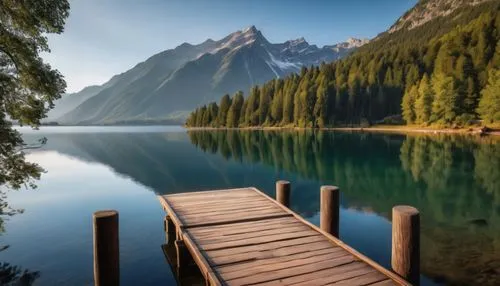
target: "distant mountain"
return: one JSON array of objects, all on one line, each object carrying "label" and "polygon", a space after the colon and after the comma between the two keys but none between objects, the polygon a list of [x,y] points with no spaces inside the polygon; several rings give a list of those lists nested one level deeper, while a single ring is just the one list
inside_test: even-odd
[{"label": "distant mountain", "polygon": [[456,10],[465,6],[475,6],[484,2],[491,1],[493,0],[420,0],[413,8],[409,10],[402,16],[395,23],[388,31],[390,33],[403,29],[411,30],[424,24],[438,17],[448,16]]},{"label": "distant mountain", "polygon": [[71,111],[83,102],[93,96],[99,93],[104,87],[94,85],[86,87],[77,93],[65,94],[59,99],[54,102],[55,106],[52,110],[49,111],[46,118],[41,121],[44,122],[54,121],[68,112]]},{"label": "distant mountain", "polygon": [[299,71],[304,66],[318,65],[322,62],[330,62],[341,58],[369,41],[365,40],[351,39],[344,43],[319,48],[315,45],[311,45],[303,38],[292,40],[277,44],[270,43],[254,25],[243,30],[235,32],[218,41],[209,39],[199,45],[183,44],[174,49],[162,52],[153,56],[124,73],[115,76],[107,83],[100,87],[97,93],[93,95],[78,93],[70,97],[87,97],[70,112],[66,113],[57,119],[58,122],[70,124],[108,124],[118,122],[126,122],[170,120],[178,118],[180,123],[193,108],[208,102],[220,99],[222,95],[240,90],[247,90],[252,86]]}]

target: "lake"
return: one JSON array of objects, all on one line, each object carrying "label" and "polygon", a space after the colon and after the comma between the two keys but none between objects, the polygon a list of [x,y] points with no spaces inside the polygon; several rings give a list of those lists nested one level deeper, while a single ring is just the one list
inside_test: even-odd
[{"label": "lake", "polygon": [[391,239],[390,209],[397,204],[410,204],[421,211],[421,255],[422,285],[447,284],[498,285],[500,280],[500,139],[489,137],[480,138],[455,135],[410,135],[305,131],[187,131],[180,127],[44,127],[37,131],[21,128],[26,142],[31,143],[42,137],[49,139],[46,145],[29,153],[26,159],[39,163],[46,171],[38,183],[38,189],[9,192],[7,201],[11,207],[25,210],[20,214],[0,218],[0,248],[9,246],[0,253],[0,273],[10,273],[14,277],[23,276],[24,285],[93,285],[92,250],[92,212],[102,209],[117,209],[120,214],[121,285],[175,285],[175,280],[161,248],[165,241],[163,229],[163,211],[155,195],[233,187],[254,186],[273,196],[276,179],[286,179],[292,183],[291,208],[313,223],[319,224],[319,187],[325,184],[340,186],[341,191],[340,238],[384,266],[390,267]]}]

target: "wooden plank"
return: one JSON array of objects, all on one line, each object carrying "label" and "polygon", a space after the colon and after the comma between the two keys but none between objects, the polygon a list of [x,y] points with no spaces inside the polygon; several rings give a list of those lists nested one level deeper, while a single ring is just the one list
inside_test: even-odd
[{"label": "wooden plank", "polygon": [[184,202],[180,202],[176,200],[173,201],[169,200],[172,205],[178,208],[183,209],[188,209],[192,210],[195,207],[217,207],[230,206],[235,204],[240,206],[249,202],[254,203],[270,204],[269,201],[261,197],[256,197],[248,198],[244,197],[239,199],[230,199],[208,200],[203,200],[203,199],[195,201]]},{"label": "wooden plank", "polygon": [[249,269],[254,267],[258,267],[281,263],[299,259],[303,259],[315,256],[320,255],[331,253],[335,253],[339,251],[344,251],[343,249],[338,247],[332,248],[328,246],[325,248],[321,248],[316,250],[310,251],[306,249],[292,254],[281,256],[250,261],[234,264],[217,267],[217,272],[221,274],[230,273],[236,271],[244,270]]},{"label": "wooden plank", "polygon": [[256,245],[240,247],[229,249],[206,251],[209,257],[213,258],[223,256],[228,256],[236,254],[245,253],[255,251],[261,251],[270,250],[278,252],[283,248],[296,246],[298,245],[317,242],[321,242],[328,245],[332,247],[331,243],[327,242],[319,235],[316,236],[293,239],[285,241],[280,241],[260,244]]},{"label": "wooden plank", "polygon": [[308,265],[321,262],[328,260],[338,259],[345,256],[349,256],[350,254],[344,251],[337,251],[323,254],[301,259],[297,259],[289,261],[283,262],[277,262],[273,264],[252,267],[243,270],[226,273],[227,272],[222,273],[217,269],[218,272],[224,280],[228,280],[259,275],[263,273],[268,272],[291,268],[292,267],[296,267],[304,265]]},{"label": "wooden plank", "polygon": [[229,248],[249,246],[256,245],[278,241],[287,241],[291,239],[298,238],[317,236],[317,234],[310,230],[309,230],[292,233],[287,233],[264,236],[255,237],[247,239],[243,239],[232,241],[221,242],[207,243],[208,244],[199,243],[202,249],[206,251],[224,249]]},{"label": "wooden plank", "polygon": [[203,245],[212,243],[233,241],[237,240],[248,239],[258,237],[263,237],[271,235],[292,233],[302,231],[311,231],[305,226],[300,224],[296,224],[289,227],[283,228],[276,228],[268,230],[264,230],[258,231],[253,228],[249,228],[246,230],[239,230],[241,231],[245,231],[244,233],[230,234],[224,234],[208,236],[203,236],[197,235],[196,240],[199,244],[203,244]]},{"label": "wooden plank", "polygon": [[217,286],[222,284],[219,277],[213,272],[209,264],[206,259],[203,255],[198,249],[189,234],[184,232],[181,235],[187,247],[196,263],[200,269],[201,272],[209,283],[212,285]]},{"label": "wooden plank", "polygon": [[341,265],[350,263],[356,260],[355,256],[349,255],[335,259],[323,261],[316,263],[283,269],[263,273],[252,276],[235,279],[225,280],[227,285],[236,285],[253,284],[270,281],[276,280],[299,275],[313,272],[318,271],[324,269],[333,268]]},{"label": "wooden plank", "polygon": [[192,195],[202,194],[211,193],[218,193],[235,192],[248,190],[250,189],[251,191],[251,188],[246,187],[244,188],[239,188],[225,189],[211,190],[199,191],[187,192],[171,194],[165,195],[165,196],[170,198],[173,197],[173,198],[178,197],[182,197]]},{"label": "wooden plank", "polygon": [[242,222],[246,222],[260,220],[279,218],[288,217],[290,216],[290,214],[282,213],[276,214],[264,214],[250,215],[238,218],[229,218],[210,221],[205,221],[201,219],[194,222],[189,222],[189,224],[184,224],[184,228],[190,228],[206,226],[210,226],[224,224],[228,224]]},{"label": "wooden plank", "polygon": [[329,285],[343,286],[360,285],[366,285],[377,282],[382,281],[387,279],[387,276],[386,276],[381,273],[377,271],[373,271],[359,276],[344,280],[340,281],[336,283],[328,284]]},{"label": "wooden plank", "polygon": [[255,211],[249,212],[245,210],[239,210],[232,212],[224,212],[216,211],[211,213],[213,214],[199,215],[181,214],[180,217],[187,221],[195,222],[204,221],[218,220],[228,218],[233,218],[231,219],[239,218],[243,218],[247,216],[252,216],[264,214],[286,214],[282,211],[274,208],[264,208]]},{"label": "wooden plank", "polygon": [[188,231],[194,235],[205,235],[223,233],[231,233],[234,231],[239,231],[250,228],[259,229],[259,228],[266,229],[270,229],[283,226],[284,227],[291,224],[302,224],[290,216],[278,218],[264,220],[260,221],[256,221],[236,223],[227,224],[216,226],[205,227],[201,227],[193,228]]},{"label": "wooden plank", "polygon": [[[330,249],[332,245],[324,240],[311,243],[294,245],[275,249],[259,250],[255,250],[247,252],[243,252],[231,254],[215,256],[209,256],[207,255],[209,262],[212,266],[220,266],[229,264],[233,264],[245,262],[257,261],[261,261],[264,259],[280,257],[316,250],[326,249]],[[235,248],[234,248],[230,250],[240,250]]]},{"label": "wooden plank", "polygon": [[396,285],[395,282],[389,279],[382,281],[371,284],[368,285],[372,286],[392,286]]},{"label": "wooden plank", "polygon": [[165,210],[166,211],[167,211],[172,220],[177,227],[177,228],[181,228],[184,226],[184,222],[179,218],[166,197],[159,196],[159,198],[160,202]]},{"label": "wooden plank", "polygon": [[292,222],[294,223],[282,224],[284,223],[276,224],[258,225],[241,228],[231,229],[233,228],[227,228],[222,230],[211,232],[200,233],[196,233],[192,232],[198,238],[202,239],[219,238],[239,235],[243,234],[254,235],[259,235],[260,232],[275,231],[283,230],[284,231],[288,231],[288,229],[298,227],[302,227],[302,229],[306,229],[304,225],[298,222]]},{"label": "wooden plank", "polygon": [[[325,285],[349,279],[370,273],[373,273],[377,271],[363,262],[354,262],[349,264],[319,273],[319,272],[314,273],[320,277],[312,280],[310,276],[308,279],[304,279],[299,283],[287,283],[287,285],[301,286],[318,285]],[[356,283],[351,285],[357,285]],[[388,278],[384,276],[386,279]]]},{"label": "wooden plank", "polygon": [[255,284],[260,286],[279,285],[296,285],[304,283],[305,285],[309,285],[308,283],[317,279],[340,274],[344,273],[348,270],[352,272],[361,269],[367,269],[367,271],[375,271],[365,263],[360,261],[356,261],[351,263],[335,267],[300,275],[273,281]]},{"label": "wooden plank", "polygon": [[200,214],[209,212],[214,211],[224,211],[241,210],[245,210],[257,208],[261,207],[274,208],[278,209],[273,205],[272,205],[267,202],[253,201],[243,204],[239,205],[236,203],[231,203],[217,206],[212,204],[193,207],[180,207],[174,204],[173,203],[173,207],[179,212],[186,212],[191,215],[196,214]]}]

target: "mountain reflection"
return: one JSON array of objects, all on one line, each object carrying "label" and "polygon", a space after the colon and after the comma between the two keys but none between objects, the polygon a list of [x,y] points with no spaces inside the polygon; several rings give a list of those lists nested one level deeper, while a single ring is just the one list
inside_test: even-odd
[{"label": "mountain reflection", "polygon": [[319,192],[315,191],[322,184],[335,184],[342,189],[342,207],[372,212],[390,219],[391,207],[400,204],[410,204],[420,209],[422,224],[421,232],[422,246],[421,263],[423,273],[437,280],[442,279],[451,284],[467,284],[496,285],[500,279],[500,143],[498,138],[478,138],[444,135],[392,135],[382,134],[323,132],[307,130],[293,131],[239,131],[235,130],[201,131],[182,133],[119,133],[51,134],[45,150],[53,150],[91,162],[105,164],[119,174],[128,177],[160,194],[242,186],[257,186],[272,195],[275,180],[279,178],[293,179],[294,186],[292,208],[307,217],[317,213],[319,206]]}]

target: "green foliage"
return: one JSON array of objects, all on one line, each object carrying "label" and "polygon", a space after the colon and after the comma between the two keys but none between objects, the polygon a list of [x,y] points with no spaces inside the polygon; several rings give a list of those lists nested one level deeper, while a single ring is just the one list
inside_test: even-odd
[{"label": "green foliage", "polygon": [[495,121],[500,121],[500,70],[491,71],[488,80],[488,84],[482,92],[482,97],[479,103],[478,112],[481,116],[486,122],[491,123]]},{"label": "green foliage", "polygon": [[49,109],[53,107],[53,102],[61,96],[65,89],[66,85],[61,74],[42,61],[39,52],[49,52],[46,34],[51,33],[59,33],[63,32],[64,23],[69,14],[69,3],[65,0],[26,0],[24,1],[0,1],[0,184],[15,189],[28,185],[34,188],[33,179],[38,179],[42,170],[38,165],[26,162],[22,150],[25,146],[19,132],[13,130],[9,119],[16,120],[20,123],[37,127]]},{"label": "green foliage", "polygon": [[[485,117],[486,106],[497,100],[491,92],[485,91],[488,82],[487,75],[500,66],[500,2],[490,1],[463,9],[459,8],[446,17],[439,17],[417,28],[409,30],[403,29],[391,34],[383,34],[345,59],[317,67],[303,68],[299,75],[293,74],[283,79],[271,81],[259,87],[253,87],[244,103],[245,107],[245,117],[238,127],[265,126],[325,127],[333,125],[357,125],[378,122],[383,122],[384,118],[402,116],[408,124],[429,124],[436,123],[444,126],[461,125],[466,121],[477,119],[498,120],[495,116]],[[494,85],[490,83],[487,90],[494,90]],[[479,101],[483,101],[482,107],[478,108]],[[486,101],[481,99],[487,95]]]}]

